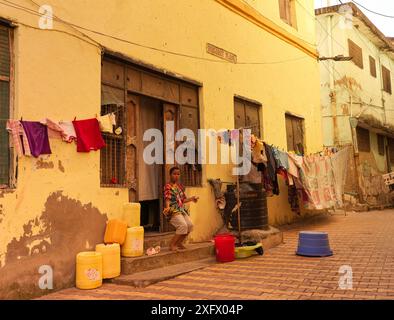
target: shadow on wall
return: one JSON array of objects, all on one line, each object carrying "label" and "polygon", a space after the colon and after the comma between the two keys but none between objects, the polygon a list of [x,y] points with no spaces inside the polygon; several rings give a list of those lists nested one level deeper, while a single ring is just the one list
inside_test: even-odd
[{"label": "shadow on wall", "polygon": [[[53,285],[55,290],[73,286],[75,281],[75,256],[79,251],[93,250],[96,244],[102,243],[107,219],[107,214],[102,214],[90,204],[84,205],[79,201],[63,196],[61,192],[55,192],[48,197],[45,205],[45,209],[41,216],[31,220],[23,226],[24,234],[18,241],[15,237],[8,245],[4,265],[0,270],[0,299],[25,299],[46,294],[50,292],[39,288],[38,283],[41,276],[38,271],[39,267],[43,265],[50,265],[53,269]],[[38,235],[33,231],[39,229]]]}]

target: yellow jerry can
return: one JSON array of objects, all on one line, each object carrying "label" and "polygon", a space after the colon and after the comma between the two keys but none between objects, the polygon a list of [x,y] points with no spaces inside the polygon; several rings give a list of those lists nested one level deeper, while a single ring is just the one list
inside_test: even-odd
[{"label": "yellow jerry can", "polygon": [[125,203],[123,206],[123,220],[128,223],[127,224],[128,228],[135,227],[139,227],[140,225],[140,217],[141,207],[140,203]]},{"label": "yellow jerry can", "polygon": [[76,287],[80,289],[94,289],[100,287],[102,284],[102,270],[103,258],[100,252],[89,251],[91,252],[81,252],[77,254],[76,259]]},{"label": "yellow jerry can", "polygon": [[100,244],[96,245],[96,252],[100,252],[103,258],[102,275],[102,279],[107,279],[114,278],[119,276],[121,271],[120,256],[120,246],[117,242],[113,244]]},{"label": "yellow jerry can", "polygon": [[144,228],[142,227],[133,227],[127,229],[127,234],[126,239],[123,245],[121,250],[122,256],[127,257],[135,257],[142,256],[144,253]]},{"label": "yellow jerry can", "polygon": [[104,239],[104,243],[106,244],[119,243],[121,246],[124,242],[126,237],[127,229],[127,223],[121,220],[116,219],[112,219],[107,222],[106,230],[105,232]]}]

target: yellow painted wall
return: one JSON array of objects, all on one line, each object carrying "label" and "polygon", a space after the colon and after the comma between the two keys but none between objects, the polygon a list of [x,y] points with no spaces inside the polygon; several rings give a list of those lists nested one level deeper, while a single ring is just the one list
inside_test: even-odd
[{"label": "yellow painted wall", "polygon": [[[215,0],[184,1],[168,0],[123,1],[85,0],[49,0],[44,2],[53,6],[55,15],[69,22],[143,45],[205,58],[215,59],[219,62],[194,59],[156,51],[83,30],[84,35],[74,28],[55,21],[53,31],[37,29],[38,17],[10,7],[0,6],[0,16],[16,23],[15,36],[15,118],[38,120],[46,117],[58,120],[70,120],[75,116],[81,119],[95,116],[100,111],[100,91],[101,53],[95,43],[135,59],[198,81],[203,84],[200,94],[201,102],[201,128],[234,128],[233,101],[235,94],[262,102],[262,130],[265,141],[286,149],[285,111],[304,116],[307,152],[321,151],[322,143],[318,63],[311,55],[267,31]],[[32,225],[36,235],[49,229],[35,222],[49,208],[55,209],[53,197],[60,203],[64,202],[72,208],[82,208],[79,214],[95,217],[101,214],[107,217],[119,217],[121,205],[128,200],[126,189],[99,188],[99,153],[77,154],[75,146],[51,140],[53,154],[42,159],[51,169],[37,169],[37,160],[29,158],[20,159],[17,189],[7,193],[0,191],[3,218],[0,224],[0,255],[3,268],[7,268],[7,255],[13,266],[22,258],[28,262],[35,257],[24,251],[19,260],[10,251],[19,246],[22,250],[33,235],[29,230]],[[191,214],[196,227],[191,237],[193,241],[209,240],[222,222],[214,206],[213,193],[205,179],[220,178],[226,181],[233,180],[230,166],[204,165],[203,188],[188,188],[187,193],[200,196],[200,203],[191,205]],[[278,19],[277,1],[268,1],[262,10],[275,25],[303,43],[308,42],[315,43],[313,18],[306,16],[302,9],[297,9],[297,31]],[[286,188],[281,181],[281,195],[269,199],[269,223],[276,225],[296,220],[288,205]],[[225,63],[205,52],[207,42],[237,54],[240,64]],[[79,249],[91,249],[94,244],[77,237],[81,229],[90,225],[78,225],[78,216],[70,215],[76,220],[75,237],[79,239]],[[66,244],[59,249],[52,247],[54,264],[58,263],[60,251],[69,249]],[[72,257],[64,263],[68,268],[59,268],[59,277],[72,270]],[[54,225],[59,217],[51,211],[45,218]],[[313,0],[304,0],[304,6],[313,16]],[[59,241],[67,242],[61,232],[71,233],[59,228],[56,235]],[[22,5],[37,10],[30,1],[14,0]],[[39,278],[37,270],[30,270],[30,280]],[[60,280],[59,287],[69,284],[69,275],[67,280]]]}]

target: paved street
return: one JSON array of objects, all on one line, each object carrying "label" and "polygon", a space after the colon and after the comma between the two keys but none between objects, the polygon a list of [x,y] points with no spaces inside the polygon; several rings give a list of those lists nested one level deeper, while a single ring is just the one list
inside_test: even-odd
[{"label": "paved street", "polygon": [[[43,297],[45,299],[264,299],[394,299],[394,210],[385,210],[360,213],[351,213],[346,216],[340,215],[320,217],[305,225],[300,225],[284,232],[285,243],[268,251],[262,256],[225,264],[218,264],[142,289],[136,289],[132,287],[107,284],[96,290],[82,291],[74,288],[65,290]],[[297,232],[301,230],[328,231],[334,256],[325,258],[311,258],[301,257],[294,254],[297,244]],[[353,272],[353,290],[338,289],[339,269],[342,265],[351,265]]]}]

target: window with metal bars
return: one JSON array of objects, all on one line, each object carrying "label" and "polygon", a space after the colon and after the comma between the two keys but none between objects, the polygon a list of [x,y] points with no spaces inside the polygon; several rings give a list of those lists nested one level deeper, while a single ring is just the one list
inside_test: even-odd
[{"label": "window with metal bars", "polygon": [[[103,116],[111,113],[115,113],[116,125],[114,128],[114,133],[102,132],[103,138],[106,144],[106,147],[102,149],[100,154],[101,160],[101,186],[106,187],[122,187],[126,186],[125,148],[124,111],[124,107],[114,104],[109,105],[103,105],[101,108],[101,115]],[[120,127],[123,130],[117,131]]]},{"label": "window with metal bars", "polygon": [[4,25],[0,25],[0,188],[5,188],[10,186],[11,160],[11,156],[8,133],[6,130],[6,122],[10,115],[10,95],[11,73],[11,35],[12,29]]}]

